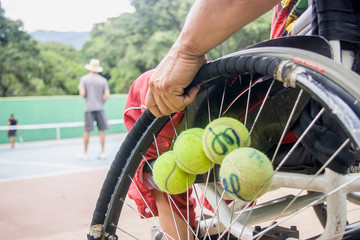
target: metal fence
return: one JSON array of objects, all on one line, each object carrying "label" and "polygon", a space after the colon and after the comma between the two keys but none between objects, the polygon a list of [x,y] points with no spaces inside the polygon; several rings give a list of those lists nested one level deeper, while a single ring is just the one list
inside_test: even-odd
[{"label": "metal fence", "polygon": [[[68,122],[66,123],[56,123],[38,124],[18,125],[14,125],[0,126],[0,131],[2,130],[6,131],[11,130],[28,130],[47,129],[54,129],[56,132],[56,139],[59,140],[61,139],[60,130],[61,128],[65,128],[80,127],[84,126],[84,122]],[[108,124],[111,125],[123,124],[124,123],[123,119],[115,119],[113,120],[108,120]],[[96,125],[96,122],[94,122],[94,125]]]}]

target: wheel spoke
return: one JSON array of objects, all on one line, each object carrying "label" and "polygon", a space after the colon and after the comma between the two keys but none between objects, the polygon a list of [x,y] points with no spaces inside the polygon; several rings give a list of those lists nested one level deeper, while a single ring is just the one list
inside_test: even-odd
[{"label": "wheel spoke", "polygon": [[[249,135],[244,145],[251,139],[251,147],[257,147],[270,157],[275,169],[273,176],[273,188],[266,194],[258,198],[260,191],[249,203],[233,199],[229,204],[228,197],[218,181],[218,170],[220,166],[216,166],[198,179],[195,185],[186,192],[186,209],[176,205],[177,200],[167,193],[165,201],[169,202],[172,219],[174,223],[173,236],[165,232],[160,221],[147,201],[147,196],[142,194],[134,176],[132,162],[145,164],[147,175],[152,171],[153,157],[147,160],[147,146],[152,145],[152,153],[158,156],[162,154],[163,146],[157,135],[163,126],[160,119],[144,124],[144,133],[133,143],[128,146],[130,156],[123,160],[127,164],[120,164],[119,175],[111,178],[118,179],[113,195],[109,204],[110,213],[106,213],[103,236],[116,229],[121,233],[133,239],[140,239],[136,231],[128,231],[124,224],[125,219],[119,222],[117,211],[121,212],[126,208],[140,218],[145,218],[145,222],[159,229],[165,239],[179,238],[184,232],[176,223],[179,219],[187,225],[187,239],[194,235],[194,239],[236,239],[248,240],[269,236],[284,226],[283,232],[298,233],[293,229],[288,227],[292,224],[290,220],[317,205],[325,206],[326,214],[317,218],[324,218],[325,230],[319,229],[320,233],[313,233],[312,237],[323,239],[340,239],[345,234],[351,235],[360,233],[360,225],[358,216],[352,224],[347,215],[356,216],[360,209],[360,196],[355,192],[360,192],[360,174],[355,166],[351,166],[351,173],[342,175],[328,168],[333,161],[337,161],[340,155],[352,145],[354,151],[359,149],[360,143],[355,133],[360,129],[357,105],[358,97],[348,96],[341,90],[337,91],[336,84],[348,91],[347,84],[342,84],[341,75],[326,72],[316,72],[316,69],[309,69],[291,61],[291,56],[297,56],[292,49],[283,52],[277,49],[265,48],[265,50],[248,49],[238,55],[210,63],[217,71],[209,71],[201,88],[200,96],[193,104],[186,107],[180,125],[176,126],[176,118],[169,117],[170,129],[173,134],[172,145],[181,131],[194,127],[204,127],[215,118],[228,116],[236,118],[249,128]],[[297,155],[302,154],[306,146],[302,143],[310,137],[314,128],[328,115],[334,118],[338,123],[346,137],[341,138],[339,145],[333,148],[321,165],[314,165],[316,160],[310,159],[311,174],[302,174],[296,167],[292,168]],[[289,142],[287,134],[296,127],[310,98],[320,106],[319,111],[310,112],[315,115],[301,133],[296,132],[296,137]],[[274,73],[288,81],[282,74],[285,67],[296,64],[296,73],[290,73],[292,85],[297,89],[289,88],[257,71],[264,71],[271,76],[276,76],[269,71],[273,69]],[[129,181],[133,185],[132,190],[136,191],[148,211],[144,214],[138,210],[130,199],[125,199]],[[193,199],[196,203],[196,214],[199,219],[197,228],[193,230],[190,224],[191,206]],[[325,69],[339,67],[324,60]],[[302,234],[307,231],[301,224],[297,229]],[[277,67],[284,59],[288,65]],[[347,79],[356,78],[346,71]],[[219,67],[215,64],[227,64],[231,65]],[[297,74],[301,76],[299,84],[297,80]],[[350,203],[353,209],[345,209]],[[277,57],[277,51],[281,52],[281,57]],[[223,73],[217,73],[223,69],[228,69]],[[187,178],[187,189],[191,188]],[[261,67],[251,66],[259,63]],[[282,193],[276,197],[277,191]],[[145,216],[153,216],[146,220]],[[345,227],[348,219],[349,227]],[[120,223],[115,228],[114,223]],[[208,208],[209,202],[212,210]],[[331,217],[339,219],[334,221]]]}]

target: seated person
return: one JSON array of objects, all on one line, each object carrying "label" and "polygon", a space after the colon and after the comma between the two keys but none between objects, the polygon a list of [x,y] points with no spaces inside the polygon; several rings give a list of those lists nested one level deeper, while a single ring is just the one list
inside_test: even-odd
[{"label": "seated person", "polygon": [[[191,197],[187,204],[187,193],[175,195],[169,195],[174,202],[169,203],[169,199],[167,193],[161,192],[157,187],[152,178],[150,171],[149,162],[157,158],[159,154],[167,152],[170,148],[175,132],[171,120],[167,124],[157,136],[157,143],[152,144],[141,163],[136,173],[128,193],[129,197],[134,200],[138,208],[139,213],[146,217],[158,216],[163,231],[175,238],[178,236],[170,207],[173,209],[177,227],[179,229],[180,239],[187,239],[187,224],[182,218],[189,219],[191,227],[196,228],[195,213],[194,209],[196,205],[195,199]],[[145,97],[149,86],[148,82],[152,74],[153,70],[149,70],[136,79],[129,92],[125,107],[124,116],[125,125],[128,132],[145,109]],[[173,123],[177,126],[181,119],[183,114],[179,112],[172,117]],[[187,206],[189,203],[189,217],[187,211]],[[191,195],[192,189],[189,189],[189,195]],[[147,201],[144,203],[143,197]],[[178,209],[180,210],[181,214],[179,213]]]}]

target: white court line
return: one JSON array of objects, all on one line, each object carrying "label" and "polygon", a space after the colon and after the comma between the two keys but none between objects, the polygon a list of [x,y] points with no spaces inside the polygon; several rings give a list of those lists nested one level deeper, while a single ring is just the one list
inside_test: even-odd
[{"label": "white court line", "polygon": [[108,169],[110,166],[98,166],[100,167],[86,168],[76,170],[72,170],[60,171],[50,173],[33,175],[23,176],[16,177],[3,179],[0,179],[0,183],[4,183],[8,182],[24,180],[35,179],[39,178],[52,177],[70,174],[81,173],[93,171],[102,170]]}]

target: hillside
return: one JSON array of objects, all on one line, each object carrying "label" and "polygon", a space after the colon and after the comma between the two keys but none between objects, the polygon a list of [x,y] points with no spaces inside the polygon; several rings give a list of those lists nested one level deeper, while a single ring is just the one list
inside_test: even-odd
[{"label": "hillside", "polygon": [[83,45],[86,41],[90,39],[90,33],[88,32],[65,32],[51,31],[37,30],[39,31],[31,32],[30,34],[34,40],[36,40],[40,42],[49,42],[51,41],[59,43],[66,44],[70,45],[77,49],[81,49]]}]

